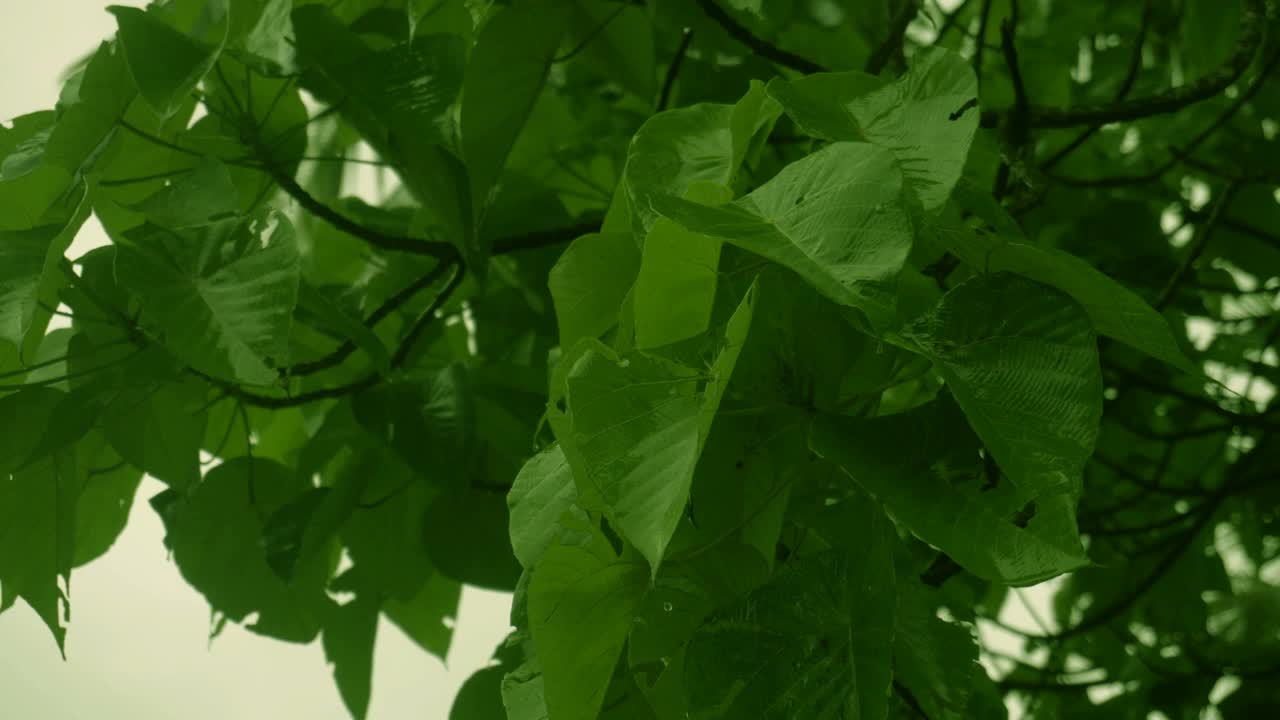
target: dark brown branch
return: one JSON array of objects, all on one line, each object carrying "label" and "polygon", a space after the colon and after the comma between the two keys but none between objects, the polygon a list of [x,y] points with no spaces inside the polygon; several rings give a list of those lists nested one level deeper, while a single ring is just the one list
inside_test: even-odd
[{"label": "dark brown branch", "polygon": [[[428,272],[386,300],[365,319],[364,325],[371,329],[418,294],[432,285],[452,267],[446,263],[439,263]],[[326,355],[315,360],[296,364],[285,373],[291,376],[304,376],[316,373],[339,365],[356,350],[354,341],[348,340]]]},{"label": "dark brown branch", "polygon": [[762,57],[775,63],[806,74],[825,72],[825,68],[819,64],[764,41],[734,19],[713,0],[695,0],[704,13],[718,24],[734,39]]},{"label": "dark brown branch", "polygon": [[667,109],[674,85],[691,43],[693,35],[692,29],[685,28],[679,45],[665,75],[664,79],[656,105],[656,113]]},{"label": "dark brown branch", "polygon": [[939,43],[950,30],[955,27],[959,18],[971,0],[961,0],[958,6],[949,14],[945,15],[943,21],[939,27],[934,40],[935,44]]},{"label": "dark brown branch", "polygon": [[[1114,97],[1114,102],[1120,102],[1127,98],[1133,87],[1141,70],[1144,46],[1152,12],[1153,0],[1145,0],[1139,27],[1134,42],[1126,74]],[[1094,123],[1065,146],[1057,151],[1041,165],[1042,170],[1049,170],[1080,147],[1104,127],[1105,123]]]},{"label": "dark brown branch", "polygon": [[986,42],[985,38],[991,10],[992,0],[984,0],[979,15],[979,24],[975,41],[975,53],[973,59],[973,67],[979,83],[981,86],[983,58]]},{"label": "dark brown branch", "polygon": [[1179,266],[1168,280],[1152,306],[1158,311],[1164,309],[1173,298],[1195,262],[1205,249],[1219,218],[1230,203],[1237,189],[1236,183],[1232,182],[1225,187],[1203,221],[1198,225],[1185,255]]},{"label": "dark brown branch", "polygon": [[913,0],[902,0],[898,10],[891,20],[888,34],[882,43],[869,56],[864,66],[864,71],[873,75],[878,75],[892,58],[901,54],[906,29],[919,12]]},{"label": "dark brown branch", "polygon": [[[319,389],[293,396],[279,397],[262,395],[246,391],[201,373],[196,374],[227,389],[238,399],[247,404],[259,407],[275,409],[294,407],[328,399],[335,399],[354,394],[375,386],[385,380],[385,376],[377,372],[372,372],[358,379],[335,387]],[[449,263],[455,270],[453,277],[422,313],[401,342],[392,360],[392,369],[399,369],[404,365],[417,341],[438,311],[449,299],[460,283],[464,273],[460,263]]]},{"label": "dark brown branch", "polygon": [[1239,38],[1231,55],[1220,67],[1194,82],[1145,97],[1099,105],[1070,108],[1031,107],[1030,122],[1034,127],[1057,128],[1131,121],[1177,111],[1217,95],[1238,79],[1250,65],[1262,41],[1265,22],[1265,3],[1261,0],[1246,0],[1240,23]]}]

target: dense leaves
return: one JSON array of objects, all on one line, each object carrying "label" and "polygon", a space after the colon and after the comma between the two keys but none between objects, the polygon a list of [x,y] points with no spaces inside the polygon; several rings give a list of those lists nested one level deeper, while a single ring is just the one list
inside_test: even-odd
[{"label": "dense leaves", "polygon": [[[355,718],[367,715],[379,618],[391,620],[427,653],[446,655],[463,584],[513,592],[512,635],[451,700],[451,720],[961,719],[1011,717],[1271,717],[1280,706],[1280,527],[1277,523],[1280,243],[1277,7],[1269,0],[1134,2],[675,0],[158,0],[145,8],[110,7],[118,31],[70,71],[56,106],[0,124],[0,609],[25,601],[63,646],[73,569],[110,551],[145,473],[165,487],[151,498],[178,573],[209,602],[217,630],[232,621],[271,639],[322,645],[342,701]],[[92,216],[110,243],[73,258],[68,248]]]}]

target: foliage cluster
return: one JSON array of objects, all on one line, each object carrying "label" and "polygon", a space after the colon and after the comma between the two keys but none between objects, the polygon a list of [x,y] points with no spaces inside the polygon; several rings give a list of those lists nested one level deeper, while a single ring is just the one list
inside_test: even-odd
[{"label": "foliage cluster", "polygon": [[[162,0],[144,9],[112,6],[119,32],[72,68],[56,106],[0,127],[0,605],[27,602],[63,644],[70,571],[105,553],[121,530],[144,472],[167,486],[149,502],[164,521],[174,563],[219,619],[286,642],[321,640],[350,713],[365,716],[377,621],[390,619],[427,652],[444,655],[462,584],[514,591],[511,636],[453,702],[453,720],[1005,718],[1006,702],[1037,718],[1258,718],[1280,706],[1280,546],[1275,341],[1280,331],[1279,85],[1275,9],[1265,0],[966,0],[941,4],[902,0]],[[1052,580],[1052,613],[1038,629],[1006,627],[1000,612],[1024,587]],[[92,215],[112,242],[73,259],[67,248]],[[373,176],[377,193],[352,191]]]}]

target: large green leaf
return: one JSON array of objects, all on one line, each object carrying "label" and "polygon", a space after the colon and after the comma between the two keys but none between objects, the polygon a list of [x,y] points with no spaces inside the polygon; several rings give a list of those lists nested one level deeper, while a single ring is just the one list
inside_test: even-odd
[{"label": "large green leaf", "polygon": [[898,589],[896,634],[893,653],[896,676],[930,717],[945,720],[986,719],[971,698],[976,683],[988,683],[983,668],[977,663],[978,647],[971,632],[963,626],[939,618],[936,608],[937,602],[927,588],[914,578],[904,578]]},{"label": "large green leaf", "polygon": [[[991,477],[980,454],[980,445],[954,401],[944,397],[917,409],[899,415],[864,419],[828,414],[818,415],[812,426],[810,444],[815,452],[839,465],[850,477],[885,506],[895,519],[919,538],[943,551],[966,569],[984,579],[1016,585],[1030,585],[1087,565],[1075,525],[1074,498],[1067,487],[1035,495]],[[1035,510],[1029,523],[1019,516]]]},{"label": "large green leaf", "polygon": [[942,229],[938,234],[951,252],[970,265],[991,272],[1008,271],[1054,287],[1068,294],[1084,308],[1097,332],[1115,339],[1180,369],[1195,372],[1195,367],[1176,342],[1168,322],[1137,294],[1083,260],[1057,248],[1013,241],[962,227]]},{"label": "large green leaf", "polygon": [[294,642],[310,642],[320,629],[328,600],[323,591],[328,569],[324,557],[313,558],[287,583],[279,578],[268,564],[262,540],[265,519],[287,501],[306,490],[308,485],[283,466],[267,460],[239,458],[213,468],[186,500],[180,500],[170,516],[167,538],[182,576],[206,597],[213,611],[237,623],[256,613],[256,619],[248,628],[254,632]]},{"label": "large green leaf", "polygon": [[654,196],[654,209],[691,231],[720,238],[791,269],[834,302],[863,310],[876,327],[891,325],[895,316],[893,292],[887,287],[902,269],[912,245],[913,230],[902,200],[902,175],[892,154],[866,143],[838,142],[790,165],[763,186],[731,204],[713,208],[669,196]]},{"label": "large green leaf", "polygon": [[463,98],[460,116],[463,155],[470,180],[471,196],[478,212],[486,207],[513,145],[542,89],[568,21],[568,5],[560,0],[540,0],[502,8],[481,29],[466,69],[462,92]]},{"label": "large green leaf", "polygon": [[1080,492],[1083,467],[1092,453],[1102,414],[1102,381],[1095,335],[1083,308],[1058,290],[1005,272],[974,277],[948,292],[933,310],[904,330],[904,336],[918,345],[934,362],[972,426],[1005,474],[1017,485],[1034,494],[1060,490],[1073,499]]},{"label": "large green leaf", "polygon": [[[23,230],[0,230],[0,339],[20,346],[33,329],[39,301],[43,292],[47,293],[49,284],[61,278],[60,264],[66,251],[89,214],[89,204],[85,201],[85,189],[81,186],[69,213],[63,217],[53,218],[51,224],[44,224]],[[0,183],[0,193],[4,184]]]},{"label": "large green leaf", "polygon": [[550,271],[548,283],[554,302],[562,348],[572,348],[582,338],[598,338],[617,324],[624,299],[634,282],[640,266],[641,256],[629,231],[585,235],[573,241]]},{"label": "large green leaf", "polygon": [[13,119],[8,126],[0,122],[0,231],[30,230],[48,222],[44,217],[46,212],[59,198],[64,196],[73,179],[73,174],[56,164],[44,162],[45,151],[55,124],[55,113],[50,111],[27,114]]},{"label": "large green leaf", "polygon": [[573,508],[577,495],[572,473],[562,448],[557,444],[530,459],[515,478],[507,499],[510,510],[510,542],[516,556],[525,568],[532,568],[559,533],[561,515]]},{"label": "large green leaf", "polygon": [[765,141],[781,111],[777,103],[767,97],[762,86],[756,83],[736,105],[704,104],[671,110],[653,116],[637,131],[629,146],[624,182],[633,218],[633,226],[638,234],[645,234],[660,215],[653,205],[655,199],[664,195],[684,197],[694,182],[733,188],[742,165],[749,155]]},{"label": "large green leaf", "polygon": [[6,432],[0,438],[0,612],[9,609],[20,596],[33,609],[50,630],[62,651],[65,637],[63,622],[66,599],[58,584],[59,575],[68,583],[73,563],[77,504],[82,478],[74,452],[57,451],[49,455],[34,457],[65,394],[51,389],[37,388],[0,398],[0,417],[6,418]]},{"label": "large green leaf", "polygon": [[687,503],[695,466],[748,331],[756,293],[753,285],[726,326],[723,347],[706,373],[659,357],[638,352],[621,355],[598,342],[584,341],[562,361],[564,376],[562,394],[548,410],[552,424],[574,474],[580,504],[587,508],[605,511],[625,538],[638,548],[656,572]]},{"label": "large green leaf", "polygon": [[694,718],[754,717],[783,720],[801,717],[819,720],[843,720],[850,717],[885,718],[890,680],[894,609],[892,537],[885,518],[861,527],[866,543],[857,555],[838,550],[796,559],[778,572],[768,584],[746,597],[741,603],[704,623],[694,635],[687,650],[684,680]]},{"label": "large green leaf", "polygon": [[111,6],[107,9],[115,16],[119,29],[118,37],[131,73],[142,97],[159,116],[166,117],[176,112],[189,94],[213,66],[226,40],[229,10],[228,0],[212,0],[204,5],[203,12],[194,25],[194,34],[188,34],[167,22],[159,5],[151,12],[124,6]]},{"label": "large green leaf", "polygon": [[267,211],[250,218],[225,221],[181,234],[150,223],[127,232],[117,239],[117,271],[123,283],[134,289],[144,304],[144,317],[151,317],[166,346],[192,367],[224,380],[266,385],[277,379],[277,368],[287,363],[289,330],[299,286],[299,259],[291,227],[283,215]]},{"label": "large green leaf", "polygon": [[597,529],[587,528],[592,534],[586,545],[554,545],[548,548],[538,563],[529,587],[529,622],[541,666],[548,717],[560,720],[595,720],[599,713],[612,676],[630,629],[631,619],[649,581],[644,562],[618,557]]},{"label": "large green leaf", "polygon": [[322,642],[326,658],[333,667],[334,679],[344,703],[352,716],[360,720],[366,717],[371,694],[371,681],[374,647],[379,615],[379,604],[376,599],[359,597],[354,600],[330,610],[325,620]]},{"label": "large green leaf", "polygon": [[137,489],[142,481],[142,471],[116,459],[118,457],[100,437],[80,444],[79,462],[84,474],[83,486],[77,501],[74,559],[75,567],[82,566],[106,553],[125,529]]},{"label": "large green leaf", "polygon": [[[203,389],[197,385],[183,385],[174,383],[150,384],[130,377],[130,384],[120,389],[103,409],[99,420],[103,433],[117,453],[134,466],[178,490],[184,490],[198,484],[200,477],[200,448],[206,426],[206,417],[202,409],[207,403]],[[229,429],[245,433],[244,427]]]},{"label": "large green leaf", "polygon": [[[633,290],[633,305],[636,347],[649,349],[691,338],[707,330],[710,325],[717,287],[721,240],[691,232],[669,219],[659,217],[645,237],[640,267]],[[698,183],[691,187],[686,199],[711,205],[721,204],[731,199],[731,192],[720,186]]]},{"label": "large green leaf", "polygon": [[779,101],[801,129],[817,137],[833,141],[860,140],[877,144],[891,152],[901,166],[903,176],[926,210],[941,209],[960,177],[980,118],[977,110],[959,111],[977,97],[977,79],[968,62],[956,53],[930,47],[914,55],[909,71],[897,81],[882,86],[880,81],[859,72],[811,76],[792,81],[776,80],[769,85],[770,95]]}]

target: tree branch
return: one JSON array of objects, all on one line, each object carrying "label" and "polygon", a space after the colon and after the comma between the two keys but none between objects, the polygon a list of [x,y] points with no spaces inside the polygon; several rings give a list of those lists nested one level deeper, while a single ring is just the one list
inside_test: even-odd
[{"label": "tree branch", "polygon": [[[1239,38],[1231,55],[1222,66],[1193,82],[1146,97],[1098,105],[1071,108],[1031,107],[1030,122],[1034,127],[1057,128],[1129,121],[1174,112],[1219,94],[1244,73],[1261,45],[1265,23],[1265,4],[1263,0],[1246,0],[1240,23]],[[982,53],[980,45],[977,57]]]},{"label": "tree branch", "polygon": [[902,0],[898,11],[891,20],[888,34],[882,43],[869,56],[864,66],[864,71],[873,75],[878,75],[892,58],[901,53],[906,29],[919,12],[913,0]]},{"label": "tree branch", "polygon": [[666,109],[670,100],[672,90],[692,40],[693,33],[691,28],[687,28],[683,31],[680,43],[664,77],[664,81],[656,105],[656,112],[661,112]]},{"label": "tree branch", "polygon": [[826,68],[814,62],[769,43],[756,36],[747,28],[739,23],[713,0],[695,0],[704,13],[722,27],[731,37],[749,48],[762,57],[775,63],[806,74],[825,72]]}]

